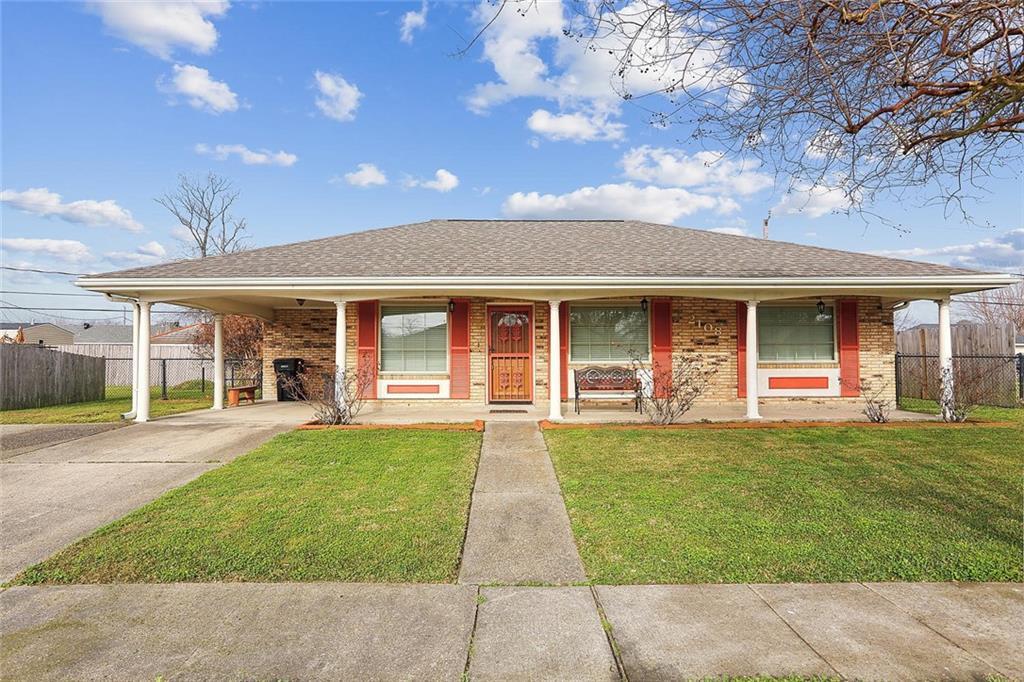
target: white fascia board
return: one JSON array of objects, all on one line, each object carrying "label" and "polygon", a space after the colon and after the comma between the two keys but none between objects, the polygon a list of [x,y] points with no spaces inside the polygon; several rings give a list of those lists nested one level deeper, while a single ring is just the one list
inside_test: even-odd
[{"label": "white fascia board", "polygon": [[1008,286],[1019,280],[1010,274],[980,274],[973,275],[890,277],[740,278],[676,278],[654,277],[627,278],[563,277],[533,277],[529,278],[485,277],[444,278],[432,277],[386,278],[313,277],[267,278],[111,278],[89,277],[79,279],[74,284],[85,289],[108,292],[169,290],[194,291],[246,291],[285,292],[299,289],[306,290],[369,289],[383,290],[430,289],[444,291],[482,287],[525,290],[532,289],[565,288],[596,289],[634,287],[638,288],[739,289],[805,289],[811,287],[836,289],[849,288],[903,288],[922,289],[976,287],[982,288]]}]

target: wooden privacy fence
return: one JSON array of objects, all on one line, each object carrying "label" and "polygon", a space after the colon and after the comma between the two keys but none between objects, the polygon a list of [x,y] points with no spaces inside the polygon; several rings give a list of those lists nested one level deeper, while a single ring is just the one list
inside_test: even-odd
[{"label": "wooden privacy fence", "polygon": [[[1015,352],[1015,330],[1012,324],[996,325],[968,323],[956,323],[951,330],[952,352],[953,356],[1013,356]],[[899,332],[897,336],[897,351],[906,355],[938,355],[938,325],[929,325]]]},{"label": "wooden privacy fence", "polygon": [[1,344],[0,349],[0,410],[7,410],[63,404],[104,399],[105,389],[104,359],[62,352],[32,345],[16,344]]}]

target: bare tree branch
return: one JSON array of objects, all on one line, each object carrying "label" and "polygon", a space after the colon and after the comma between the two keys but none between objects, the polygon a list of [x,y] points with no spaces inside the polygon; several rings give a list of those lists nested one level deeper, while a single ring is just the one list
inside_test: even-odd
[{"label": "bare tree branch", "polygon": [[230,211],[239,195],[229,180],[211,172],[204,178],[191,178],[184,174],[179,175],[178,187],[173,191],[155,199],[157,203],[165,207],[189,233],[195,243],[189,250],[191,255],[202,258],[209,256],[237,252],[244,249],[248,237],[245,232],[247,226],[245,218],[235,218]]}]

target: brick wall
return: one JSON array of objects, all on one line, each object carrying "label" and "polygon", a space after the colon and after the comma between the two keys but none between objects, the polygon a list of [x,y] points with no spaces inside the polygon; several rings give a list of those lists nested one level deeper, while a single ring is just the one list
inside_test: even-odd
[{"label": "brick wall", "polygon": [[[673,359],[699,354],[717,369],[711,388],[703,398],[704,402],[725,402],[737,400],[736,325],[736,304],[732,301],[696,298],[674,298],[672,304]],[[278,357],[301,357],[306,360],[308,372],[314,377],[333,369],[336,310],[332,309],[291,308],[278,310],[275,322],[267,325],[264,342],[264,395],[272,399],[276,394],[272,360]],[[868,385],[886,386],[885,395],[894,399],[895,387],[893,382],[895,345],[892,312],[884,308],[879,298],[858,297],[861,381]],[[470,299],[470,404],[486,403],[487,371],[486,298]],[[548,398],[549,305],[537,302],[534,306],[534,399],[539,403]],[[356,305],[350,303],[347,308],[347,366],[354,369],[356,361]],[[790,398],[761,398],[770,401],[786,401]],[[840,398],[824,398],[832,402]]]}]

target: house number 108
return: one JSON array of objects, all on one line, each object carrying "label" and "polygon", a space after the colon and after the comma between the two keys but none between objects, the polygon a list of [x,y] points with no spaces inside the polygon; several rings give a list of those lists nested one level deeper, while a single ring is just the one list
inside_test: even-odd
[{"label": "house number 108", "polygon": [[721,335],[722,331],[721,327],[715,326],[714,324],[700,320],[694,317],[691,317],[691,321],[696,328],[708,333],[712,333],[717,336]]}]

